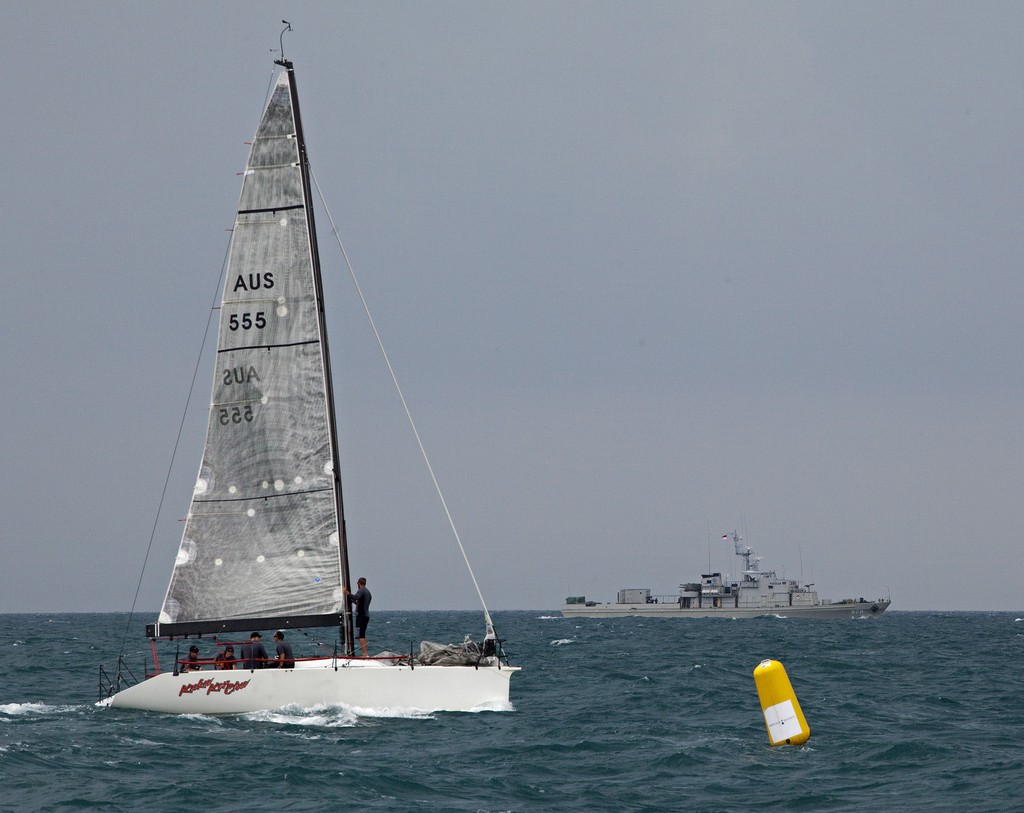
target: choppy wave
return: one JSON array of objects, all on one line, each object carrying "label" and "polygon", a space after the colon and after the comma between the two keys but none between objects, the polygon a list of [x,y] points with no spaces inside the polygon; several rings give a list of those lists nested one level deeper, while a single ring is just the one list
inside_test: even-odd
[{"label": "choppy wave", "polygon": [[0,714],[12,716],[23,715],[29,715],[58,714],[69,711],[75,710],[75,707],[63,705],[53,705],[45,703],[35,702],[27,702],[25,703],[16,703],[0,704]]},{"label": "choppy wave", "polygon": [[256,722],[266,722],[285,725],[334,728],[352,726],[358,724],[360,712],[350,707],[340,704],[329,706],[316,706],[308,709],[296,706],[289,706],[279,710],[254,712],[242,715],[242,718]]}]

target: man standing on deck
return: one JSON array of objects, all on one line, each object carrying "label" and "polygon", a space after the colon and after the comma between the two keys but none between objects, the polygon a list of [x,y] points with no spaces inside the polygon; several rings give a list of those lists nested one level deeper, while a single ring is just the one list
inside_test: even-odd
[{"label": "man standing on deck", "polygon": [[358,631],[358,636],[364,658],[368,656],[368,649],[366,637],[366,629],[369,619],[369,608],[372,597],[366,586],[366,579],[362,577],[357,580],[358,589],[355,594],[349,594],[347,589],[344,589],[349,603],[355,605],[356,609],[355,623]]},{"label": "man standing on deck", "polygon": [[290,644],[284,641],[284,636],[283,631],[279,630],[273,636],[276,646],[276,660],[271,666],[281,668],[295,668],[295,662],[293,653]]},{"label": "man standing on deck", "polygon": [[264,668],[268,659],[267,653],[262,643],[260,632],[253,632],[250,637],[250,642],[241,646],[241,656],[243,661],[242,668],[251,670]]}]

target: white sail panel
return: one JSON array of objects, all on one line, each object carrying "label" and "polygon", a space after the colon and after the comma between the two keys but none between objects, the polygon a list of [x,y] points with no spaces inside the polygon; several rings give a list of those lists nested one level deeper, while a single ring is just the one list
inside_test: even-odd
[{"label": "white sail panel", "polygon": [[338,517],[323,352],[313,261],[291,97],[286,75],[282,72],[255,136],[244,178],[223,295],[209,423],[202,463],[180,548],[160,618],[160,624],[191,624],[238,619],[264,619],[337,613],[341,611]]}]

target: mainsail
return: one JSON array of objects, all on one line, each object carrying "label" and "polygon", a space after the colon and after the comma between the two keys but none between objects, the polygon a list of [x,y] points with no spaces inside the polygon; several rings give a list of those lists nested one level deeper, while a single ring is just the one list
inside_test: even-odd
[{"label": "mainsail", "polygon": [[175,565],[158,623],[148,628],[149,635],[194,634],[288,626],[319,626],[339,623],[348,573],[328,355],[308,174],[291,65],[285,62],[252,144],[233,233],[221,308],[217,355],[205,449]]}]

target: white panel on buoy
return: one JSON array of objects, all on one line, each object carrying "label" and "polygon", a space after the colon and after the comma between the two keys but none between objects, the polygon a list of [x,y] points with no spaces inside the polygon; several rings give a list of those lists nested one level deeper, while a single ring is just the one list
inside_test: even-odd
[{"label": "white panel on buoy", "polygon": [[795,709],[791,700],[787,699],[779,703],[764,709],[765,722],[773,745],[795,738],[802,733],[802,728]]}]

